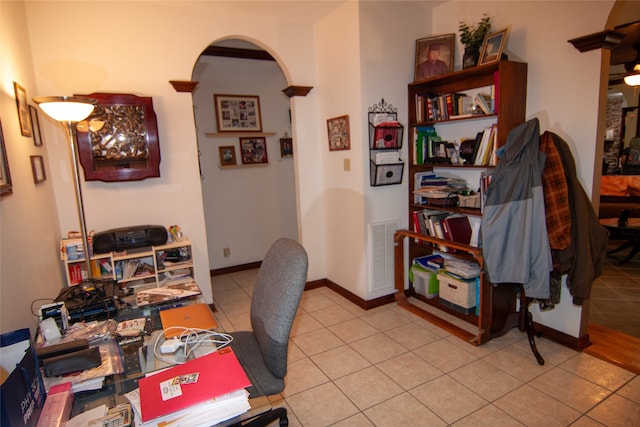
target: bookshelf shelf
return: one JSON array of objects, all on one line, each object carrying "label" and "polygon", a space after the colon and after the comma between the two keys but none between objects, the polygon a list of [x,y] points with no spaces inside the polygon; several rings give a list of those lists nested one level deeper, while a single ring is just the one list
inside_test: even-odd
[{"label": "bookshelf shelf", "polygon": [[[93,278],[111,279],[122,285],[138,282],[159,286],[169,278],[173,278],[173,273],[180,272],[179,277],[189,277],[193,281],[194,269],[191,240],[184,238],[182,240],[157,246],[146,247],[142,249],[134,249],[127,252],[113,252],[91,256],[92,274]],[[68,286],[79,284],[86,275],[84,268],[84,258],[73,255],[66,249],[61,252],[66,274]],[[68,243],[63,240],[60,248],[68,248]]]},{"label": "bookshelf shelf", "polygon": [[[498,148],[504,145],[509,131],[525,121],[526,103],[527,63],[500,61],[494,63],[466,69],[432,79],[410,83],[408,87],[409,177],[408,196],[409,218],[409,230],[400,230],[396,233],[395,260],[396,299],[400,305],[473,344],[479,345],[502,333],[506,320],[496,318],[497,307],[515,307],[515,293],[491,286],[481,272],[480,277],[477,314],[465,314],[443,305],[438,298],[428,298],[417,292],[411,280],[408,289],[404,290],[405,256],[411,265],[416,258],[432,253],[439,248],[446,247],[457,249],[456,253],[451,255],[474,260],[483,267],[482,251],[477,247],[441,239],[424,232],[416,222],[416,214],[429,209],[464,215],[478,228],[482,217],[481,209],[455,206],[438,206],[417,202],[426,200],[415,197],[414,192],[425,172],[444,173],[462,177],[473,191],[479,185],[483,174],[494,167],[488,163],[476,164],[452,164],[436,155],[438,163],[430,163],[434,158],[427,158],[427,149],[418,136],[419,128],[432,127],[441,137],[443,143],[460,141],[464,137],[474,136],[484,128],[493,127],[494,147]],[[487,114],[469,114],[459,108],[470,106],[454,100],[472,96],[486,92],[491,92],[492,110]],[[416,300],[432,308],[425,309],[411,302]],[[459,320],[467,323],[469,327],[460,327]],[[438,108],[448,110],[443,114]],[[407,242],[405,254],[404,238]],[[457,110],[452,109],[455,102]]]}]

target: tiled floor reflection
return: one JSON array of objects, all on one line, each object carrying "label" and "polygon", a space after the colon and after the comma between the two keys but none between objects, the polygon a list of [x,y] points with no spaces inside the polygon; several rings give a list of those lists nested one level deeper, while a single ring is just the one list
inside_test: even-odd
[{"label": "tiled floor reflection", "polygon": [[[538,346],[546,360],[545,366],[539,366],[531,353],[525,336],[516,329],[480,347],[472,346],[393,304],[366,311],[326,288],[305,291],[292,331],[285,391],[273,400],[275,405],[288,407],[290,426],[341,426],[348,427],[371,426],[576,426],[640,426],[640,376],[585,354],[574,351],[543,338],[538,339]],[[226,331],[249,328],[249,305],[256,269],[213,277],[214,298],[219,322]]]},{"label": "tiled floor reflection", "polygon": [[[589,322],[622,332],[640,339],[640,253],[627,262],[620,265],[615,264],[629,252],[629,249],[607,256],[603,275],[595,281],[592,289]],[[618,246],[623,242],[617,241],[610,241],[610,249]]]}]

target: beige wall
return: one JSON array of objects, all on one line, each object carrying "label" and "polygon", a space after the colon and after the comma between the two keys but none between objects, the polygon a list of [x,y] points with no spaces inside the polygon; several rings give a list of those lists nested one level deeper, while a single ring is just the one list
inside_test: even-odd
[{"label": "beige wall", "polygon": [[32,138],[21,136],[14,94],[13,81],[17,82],[25,88],[29,97],[35,95],[36,81],[34,74],[25,13],[22,2],[0,2],[0,115],[13,186],[13,194],[0,199],[0,332],[22,328],[31,328],[35,330],[36,318],[31,315],[31,302],[40,298],[48,298],[34,304],[34,310],[57,295],[62,286],[62,270],[58,255],[59,240],[57,212],[55,206],[53,181],[50,177],[50,164],[45,161],[45,171],[49,179],[42,183],[34,184],[30,163],[30,155],[42,155],[47,159],[45,147],[35,147]]}]

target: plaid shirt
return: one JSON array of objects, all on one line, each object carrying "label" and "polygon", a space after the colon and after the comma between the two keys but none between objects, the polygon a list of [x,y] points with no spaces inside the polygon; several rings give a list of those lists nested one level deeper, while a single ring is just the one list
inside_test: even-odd
[{"label": "plaid shirt", "polygon": [[547,156],[542,178],[543,183],[546,217],[546,222],[549,241],[551,249],[562,250],[566,249],[571,243],[571,213],[569,205],[570,201],[564,168],[560,157],[549,132],[544,132],[540,139],[540,151],[544,152]]}]

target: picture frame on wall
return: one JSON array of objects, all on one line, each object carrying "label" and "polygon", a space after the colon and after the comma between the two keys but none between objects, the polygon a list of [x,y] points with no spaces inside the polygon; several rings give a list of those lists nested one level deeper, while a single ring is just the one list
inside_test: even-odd
[{"label": "picture frame on wall", "polygon": [[216,115],[216,119],[218,132],[262,132],[260,104],[259,96],[249,95],[214,94],[214,102]]},{"label": "picture frame on wall", "polygon": [[19,120],[21,133],[23,136],[30,137],[32,136],[32,129],[29,109],[28,100],[25,88],[18,83],[14,81],[13,83],[17,109]]},{"label": "picture frame on wall", "polygon": [[11,194],[12,192],[12,184],[11,177],[4,139],[1,121],[0,122],[0,197]]},{"label": "picture frame on wall", "polygon": [[349,119],[349,115],[345,115],[336,117],[327,120],[329,148],[330,151],[346,150],[350,150],[350,142]]},{"label": "picture frame on wall", "polygon": [[39,122],[38,110],[35,106],[29,105],[29,109],[32,127],[33,140],[35,146],[39,147],[43,145],[42,140],[41,132]]},{"label": "picture frame on wall", "polygon": [[280,138],[279,143],[280,141],[280,147],[281,157],[285,158],[288,157],[293,157],[293,139],[291,138]]},{"label": "picture frame on wall", "polygon": [[237,162],[235,148],[234,146],[222,146],[218,147],[220,159],[220,166],[233,166],[237,165]]},{"label": "picture frame on wall", "polygon": [[453,71],[454,56],[455,34],[446,34],[437,36],[423,38],[416,40],[414,81],[418,81],[449,74]]},{"label": "picture frame on wall", "polygon": [[241,137],[239,140],[242,165],[259,164],[268,164],[268,159],[266,141],[266,137]]},{"label": "picture frame on wall", "polygon": [[30,156],[32,171],[34,182],[37,184],[46,181],[46,174],[44,164],[44,160],[42,155],[33,155]]},{"label": "picture frame on wall", "polygon": [[499,61],[502,55],[506,41],[507,35],[507,29],[487,35],[484,40],[478,65],[482,65]]}]

